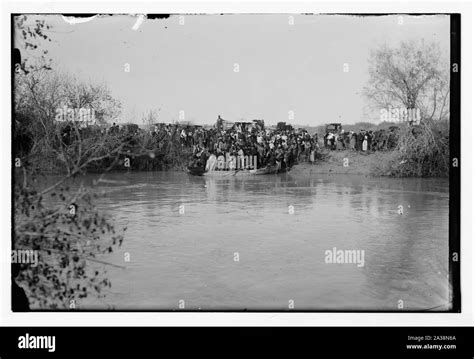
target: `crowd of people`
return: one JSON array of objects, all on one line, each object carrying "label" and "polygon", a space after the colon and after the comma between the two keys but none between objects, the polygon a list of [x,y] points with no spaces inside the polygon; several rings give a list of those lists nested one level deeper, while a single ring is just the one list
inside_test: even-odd
[{"label": "crowd of people", "polygon": [[[264,168],[270,166],[277,166],[277,168],[290,168],[296,163],[305,161],[313,163],[321,152],[320,145],[330,150],[349,150],[367,152],[390,150],[394,149],[398,140],[398,128],[394,126],[387,129],[350,131],[344,131],[340,125],[327,131],[319,144],[317,133],[311,134],[305,129],[293,127],[281,122],[277,126],[265,127],[263,121],[241,122],[232,123],[223,121],[219,116],[217,123],[213,126],[205,126],[179,123],[168,124],[160,123],[154,125],[148,130],[141,128],[135,124],[128,124],[118,125],[113,123],[110,127],[98,129],[103,136],[111,135],[121,141],[125,141],[130,148],[138,147],[153,148],[155,155],[169,162],[169,158],[185,162],[190,157],[189,167],[204,167],[221,168],[214,165],[229,157],[236,158],[238,163],[241,158],[247,156],[252,159],[252,163],[247,162],[248,168]],[[68,125],[62,129],[62,142],[67,145],[72,142],[76,132]],[[94,130],[90,128],[80,129],[82,138],[87,137],[86,132]]]},{"label": "crowd of people", "polygon": [[382,151],[395,149],[398,139],[398,127],[392,127],[388,129],[379,129],[375,131],[369,130],[370,131],[362,130],[358,132],[341,130],[336,132],[327,132],[324,138],[324,143],[325,147],[334,150],[347,150],[368,152],[371,151]]},{"label": "crowd of people", "polygon": [[[283,124],[272,127],[266,127],[262,121],[228,123],[225,127],[222,120],[219,116],[216,126],[205,127],[197,125],[169,124],[155,124],[150,133],[156,142],[156,146],[161,150],[163,146],[171,142],[191,151],[192,157],[189,165],[196,167],[209,167],[209,159],[211,159],[211,167],[218,169],[212,163],[220,162],[228,156],[239,158],[247,156],[257,159],[257,168],[263,168],[267,166],[292,167],[295,163],[305,161],[314,162],[320,150],[317,133],[312,135],[305,129],[295,129],[291,125]],[[341,127],[334,131],[328,131],[321,142],[329,150],[349,150],[367,152],[391,150],[396,146],[398,138],[398,128],[394,126],[387,129],[350,131],[344,131]],[[118,130],[114,126],[114,131]]]},{"label": "crowd of people", "polygon": [[206,129],[200,126],[192,126],[172,128],[173,125],[155,126],[153,136],[160,140],[165,136],[169,138],[179,132],[179,140],[182,146],[192,148],[193,157],[190,166],[206,166],[208,158],[214,158],[218,161],[228,155],[237,158],[248,156],[257,159],[257,168],[262,168],[268,166],[278,166],[282,168],[288,168],[298,161],[314,161],[318,147],[318,140],[317,135],[310,135],[305,129],[295,129],[288,125],[272,128],[266,128],[260,121],[250,123],[234,123],[231,127],[216,126]]}]

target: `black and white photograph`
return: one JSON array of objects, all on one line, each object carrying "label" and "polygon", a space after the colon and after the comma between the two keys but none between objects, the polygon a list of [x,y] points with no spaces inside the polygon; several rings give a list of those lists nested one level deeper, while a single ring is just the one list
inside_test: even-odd
[{"label": "black and white photograph", "polygon": [[460,312],[460,247],[460,20],[459,14],[445,13],[326,14],[320,13],[72,13],[25,12],[11,14],[12,131],[11,308],[13,312],[39,311],[264,312]]}]

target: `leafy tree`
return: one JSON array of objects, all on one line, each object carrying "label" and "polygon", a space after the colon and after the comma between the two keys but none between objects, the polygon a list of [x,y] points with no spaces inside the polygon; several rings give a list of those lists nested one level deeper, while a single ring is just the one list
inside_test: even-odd
[{"label": "leafy tree", "polygon": [[[70,121],[64,125],[55,120],[57,109],[65,106],[70,108],[93,107],[100,122],[117,117],[120,112],[120,103],[113,98],[105,85],[87,84],[70,75],[57,73],[51,66],[51,61],[46,58],[47,50],[41,50],[44,41],[51,41],[47,32],[52,27],[36,16],[22,15],[15,18],[16,40],[27,56],[23,56],[22,71],[15,76],[14,89],[14,159],[15,163],[14,184],[14,214],[12,250],[33,250],[38,252],[38,265],[23,264],[19,275],[15,279],[26,290],[32,308],[49,309],[80,309],[80,301],[91,295],[103,296],[103,289],[112,286],[106,275],[105,266],[114,264],[107,262],[106,255],[123,242],[123,233],[117,233],[113,221],[95,207],[94,203],[97,196],[82,186],[73,190],[67,186],[70,180],[80,174],[91,164],[106,158],[113,164],[118,162],[125,144],[103,137],[99,131],[93,136],[87,136],[75,120]],[[58,165],[62,166],[64,175],[47,187],[38,179],[49,170],[58,170]],[[50,159],[54,167],[45,166]],[[109,168],[102,168],[103,177]],[[71,139],[65,142],[65,133]]]}]

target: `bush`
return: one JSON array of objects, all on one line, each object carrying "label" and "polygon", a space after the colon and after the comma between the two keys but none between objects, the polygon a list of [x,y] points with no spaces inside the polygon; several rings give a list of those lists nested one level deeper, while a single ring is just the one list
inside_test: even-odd
[{"label": "bush", "polygon": [[17,280],[25,285],[31,308],[46,309],[75,309],[81,300],[91,294],[101,297],[102,289],[111,286],[110,281],[105,277],[104,262],[100,257],[113,251],[113,247],[121,245],[123,238],[122,234],[117,234],[111,221],[99,212],[93,204],[94,195],[81,188],[76,191],[71,191],[66,187],[57,187],[45,193],[39,192],[31,187],[16,185],[14,195],[15,210],[14,219],[14,235],[13,250],[32,250],[37,252],[37,265],[23,264]]},{"label": "bush", "polygon": [[425,120],[420,122],[420,126],[412,126],[405,124],[400,127],[398,144],[387,162],[377,165],[374,169],[374,174],[379,175],[399,177],[447,177],[449,174],[449,123],[446,121],[429,121]]}]

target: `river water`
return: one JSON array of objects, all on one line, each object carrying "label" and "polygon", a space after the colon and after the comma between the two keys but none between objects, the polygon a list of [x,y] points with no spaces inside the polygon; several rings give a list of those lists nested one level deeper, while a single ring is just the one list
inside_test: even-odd
[{"label": "river water", "polygon": [[[127,226],[124,244],[106,259],[125,268],[107,267],[112,287],[101,301],[84,303],[83,309],[165,310],[334,310],[338,311],[369,310],[447,310],[449,300],[448,269],[448,246],[449,182],[443,179],[395,179],[340,175],[299,175],[290,173],[278,175],[220,178],[195,177],[179,172],[108,173],[106,179],[120,182],[95,185],[93,190],[106,195],[98,198],[98,207],[114,218],[117,227]],[[356,250],[364,252],[364,266],[354,263],[326,263],[326,253],[335,250]],[[88,175],[83,179],[86,185],[91,185],[96,176]]]}]

